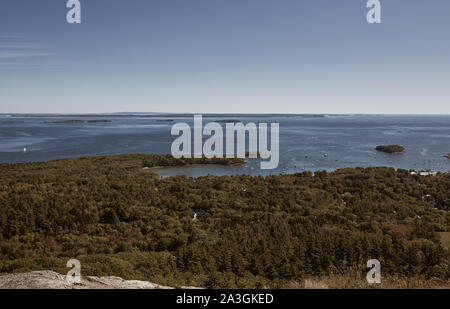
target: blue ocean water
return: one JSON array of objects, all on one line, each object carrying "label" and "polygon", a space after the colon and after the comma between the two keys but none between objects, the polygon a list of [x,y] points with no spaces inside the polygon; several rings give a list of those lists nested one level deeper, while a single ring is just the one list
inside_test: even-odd
[{"label": "blue ocean water", "polygon": [[[238,119],[243,122],[266,123],[277,122],[280,126],[280,164],[276,170],[260,170],[258,160],[249,160],[245,166],[222,167],[220,166],[171,168],[160,170],[160,174],[164,176],[183,174],[188,176],[245,174],[260,175],[300,172],[306,170],[332,170],[347,167],[390,166],[397,168],[449,172],[450,160],[441,157],[450,153],[450,115],[429,116],[383,115],[243,115],[236,116],[225,115],[203,115],[203,123],[227,119]],[[131,153],[170,153],[171,143],[177,137],[170,134],[173,123],[185,122],[193,126],[193,115],[162,115],[128,114],[90,115],[2,115],[0,117],[0,163],[10,163],[53,160],[63,158]],[[398,144],[404,146],[406,153],[399,155],[392,155],[378,152],[374,150],[375,145]],[[75,119],[85,121],[81,123],[48,123]],[[86,122],[99,119],[111,122]]]}]

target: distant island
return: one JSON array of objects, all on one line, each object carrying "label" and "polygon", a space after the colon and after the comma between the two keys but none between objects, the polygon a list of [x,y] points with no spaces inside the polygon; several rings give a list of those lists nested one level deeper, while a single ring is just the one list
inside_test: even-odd
[{"label": "distant island", "polygon": [[84,123],[84,121],[82,120],[61,120],[59,121],[44,121],[44,123],[49,124],[67,124],[80,123]]},{"label": "distant island", "polygon": [[109,123],[113,121],[109,120],[88,120],[85,122],[90,123]]},{"label": "distant island", "polygon": [[236,119],[225,119],[223,120],[219,120],[216,122],[221,123],[239,123],[243,121]]},{"label": "distant island", "polygon": [[104,123],[113,122],[110,120],[86,120],[88,121],[80,120],[60,120],[56,121],[44,121],[44,123],[49,124],[70,124],[87,123]]},{"label": "distant island", "polygon": [[171,167],[175,167],[195,165],[208,165],[208,164],[229,166],[245,164],[245,160],[241,158],[207,158],[204,156],[201,158],[176,158],[169,154],[163,155],[150,154],[145,157],[142,163],[143,168],[152,168]]},{"label": "distant island", "polygon": [[155,121],[159,122],[172,122],[175,120],[171,119],[159,119]]},{"label": "distant island", "polygon": [[441,157],[448,159],[450,159],[450,153],[446,154],[448,155],[444,155]]},{"label": "distant island", "polygon": [[375,150],[392,154],[400,154],[404,153],[404,147],[397,145],[378,145],[380,146],[376,146]]}]

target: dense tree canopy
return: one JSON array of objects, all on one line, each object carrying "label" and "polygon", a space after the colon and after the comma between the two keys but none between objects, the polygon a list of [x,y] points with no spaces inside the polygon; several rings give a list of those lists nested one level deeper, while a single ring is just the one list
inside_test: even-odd
[{"label": "dense tree canopy", "polygon": [[41,269],[50,269],[66,273],[66,260],[77,257],[82,263],[82,273],[89,275],[115,275],[130,279],[144,279],[173,286],[190,285],[209,287],[279,287],[307,276],[342,273],[353,267],[365,273],[367,259],[375,258],[381,261],[384,273],[400,276],[449,279],[449,246],[439,238],[450,233],[450,174],[431,176],[410,175],[408,171],[389,168],[343,169],[330,173],[324,171],[264,177],[238,176],[211,176],[195,178],[180,176],[161,179],[158,175],[142,167],[199,163],[219,163],[203,159],[199,162],[178,161],[168,156],[148,155],[120,155],[62,160],[43,163],[0,164],[0,274]]}]

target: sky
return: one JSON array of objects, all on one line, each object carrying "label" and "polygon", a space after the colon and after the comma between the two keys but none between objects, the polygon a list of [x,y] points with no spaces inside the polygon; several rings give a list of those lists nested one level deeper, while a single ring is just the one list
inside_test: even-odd
[{"label": "sky", "polygon": [[81,0],[81,24],[67,24],[66,0],[0,0],[0,113],[82,113],[137,112],[240,113],[333,113],[402,114],[450,114],[450,0],[381,0],[381,24],[368,24],[366,18],[367,0]]}]

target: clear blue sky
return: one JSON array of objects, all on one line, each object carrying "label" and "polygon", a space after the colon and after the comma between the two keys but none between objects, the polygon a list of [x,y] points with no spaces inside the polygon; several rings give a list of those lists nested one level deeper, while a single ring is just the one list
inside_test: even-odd
[{"label": "clear blue sky", "polygon": [[376,25],[366,23],[366,0],[88,0],[82,0],[82,25],[66,24],[66,0],[0,0],[0,112],[68,112],[83,113],[136,111],[147,112],[302,113],[421,113],[450,114],[450,0],[382,0],[382,24]]}]

